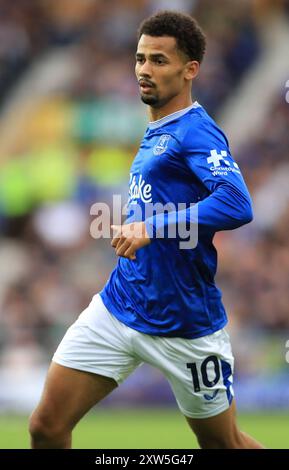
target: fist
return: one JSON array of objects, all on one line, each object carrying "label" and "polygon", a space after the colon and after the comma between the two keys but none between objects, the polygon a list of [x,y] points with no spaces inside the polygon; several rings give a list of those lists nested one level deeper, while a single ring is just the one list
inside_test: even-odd
[{"label": "fist", "polygon": [[133,223],[122,225],[110,225],[113,230],[113,237],[111,242],[111,246],[115,248],[116,255],[127,258],[131,260],[135,260],[136,258],[135,252],[139,249],[149,244],[151,241],[147,232],[144,222],[133,222]]}]

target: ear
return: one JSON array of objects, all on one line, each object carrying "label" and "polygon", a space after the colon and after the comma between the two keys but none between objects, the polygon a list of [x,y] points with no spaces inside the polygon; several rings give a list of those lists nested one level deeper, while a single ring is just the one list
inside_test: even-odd
[{"label": "ear", "polygon": [[189,61],[191,62],[187,62],[184,76],[186,80],[192,80],[197,77],[198,73],[199,73],[200,65],[198,61]]}]

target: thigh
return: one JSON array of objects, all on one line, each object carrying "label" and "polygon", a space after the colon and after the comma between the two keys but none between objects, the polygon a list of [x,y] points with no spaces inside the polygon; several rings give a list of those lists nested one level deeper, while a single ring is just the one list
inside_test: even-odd
[{"label": "thigh", "polygon": [[215,416],[229,409],[233,399],[233,370],[234,360],[232,354],[229,336],[224,329],[216,332],[214,334],[192,340],[184,340],[180,339],[180,352],[176,362],[167,370],[166,375],[170,383],[180,410],[187,417],[202,419]]},{"label": "thigh", "polygon": [[113,379],[95,374],[65,367],[55,363],[52,363],[48,372],[46,381],[41,399],[39,404],[35,411],[35,414],[39,420],[60,429],[72,429],[77,423],[92,407],[106,396],[117,387],[117,383]]},{"label": "thigh", "polygon": [[132,350],[129,335],[129,328],[111,315],[104,305],[99,294],[93,298],[89,306],[84,310],[77,320],[68,330],[53,356],[53,362],[66,367],[99,375],[112,378],[118,384],[122,383],[141,363]]},{"label": "thigh", "polygon": [[186,417],[187,422],[192,430],[196,435],[201,448],[224,448],[228,449],[235,448],[241,448],[240,443],[241,443],[239,430],[238,429],[236,419],[236,410],[235,401],[233,400],[229,408],[216,416],[214,416],[204,419],[199,419]]},{"label": "thigh", "polygon": [[69,328],[54,354],[45,385],[41,400],[34,416],[49,424],[63,428],[71,429],[88,410],[102,399],[127,378],[134,369],[141,364],[140,360],[134,356],[128,336],[128,327],[122,324],[107,311],[99,295],[93,298],[89,306],[82,312],[74,324]]},{"label": "thigh", "polygon": [[225,330],[219,330],[214,334],[191,340],[179,338],[143,337],[140,346],[143,359],[155,366],[163,372],[170,384],[180,410],[186,417],[202,419],[218,415],[229,408],[233,398],[232,384],[233,380],[233,359],[229,337]]}]

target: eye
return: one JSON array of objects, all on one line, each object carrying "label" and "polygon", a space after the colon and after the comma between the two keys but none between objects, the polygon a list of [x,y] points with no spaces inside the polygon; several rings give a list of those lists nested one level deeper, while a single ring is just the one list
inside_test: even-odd
[{"label": "eye", "polygon": [[157,58],[153,61],[158,65],[163,65],[167,62],[162,58]]},{"label": "eye", "polygon": [[146,59],[139,57],[137,57],[136,60],[137,63],[144,63],[144,60]]}]

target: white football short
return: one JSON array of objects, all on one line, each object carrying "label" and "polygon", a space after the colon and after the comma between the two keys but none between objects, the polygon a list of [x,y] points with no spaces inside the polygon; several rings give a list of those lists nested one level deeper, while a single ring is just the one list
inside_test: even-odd
[{"label": "white football short", "polygon": [[80,315],[74,324],[69,328],[53,356],[53,361],[64,366],[113,378],[118,384],[122,383],[138,366],[147,363],[159,369],[165,376],[170,384],[180,410],[185,416],[196,418],[206,418],[219,414],[229,407],[233,397],[232,381],[233,365],[233,359],[229,337],[226,331],[222,329],[210,335],[194,339],[172,338],[147,335],[130,328],[121,322],[110,313],[104,305],[101,297],[98,293],[92,299],[91,303]]}]

